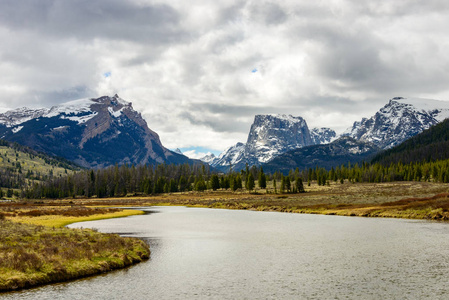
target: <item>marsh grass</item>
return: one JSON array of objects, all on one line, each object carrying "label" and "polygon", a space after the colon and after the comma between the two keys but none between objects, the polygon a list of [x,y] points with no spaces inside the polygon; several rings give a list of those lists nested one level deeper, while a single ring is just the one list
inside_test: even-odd
[{"label": "marsh grass", "polygon": [[124,238],[114,234],[107,234],[99,233],[93,230],[59,228],[13,222],[2,218],[0,222],[0,291],[26,288],[38,285],[78,278],[112,270],[118,268],[122,268],[149,258],[149,248],[143,241],[131,238]]}]

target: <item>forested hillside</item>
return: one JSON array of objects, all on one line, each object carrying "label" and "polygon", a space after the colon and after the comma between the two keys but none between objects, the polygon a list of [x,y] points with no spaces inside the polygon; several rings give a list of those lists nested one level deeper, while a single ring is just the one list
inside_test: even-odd
[{"label": "forested hillside", "polygon": [[428,162],[449,159],[449,118],[438,124],[437,124],[397,146],[388,150],[381,152],[374,157],[372,161],[374,163],[379,163],[386,166],[391,164],[400,162],[406,164],[420,162]]},{"label": "forested hillside", "polygon": [[[80,169],[78,166],[62,158],[53,157],[43,154],[21,145],[3,140],[0,140],[0,187],[11,189],[23,189],[35,182],[45,181],[55,177],[61,177]],[[3,192],[0,188],[0,193],[3,194]],[[12,191],[8,191],[10,194]]]},{"label": "forested hillside", "polygon": [[333,167],[339,166],[343,164],[347,165],[349,163],[354,164],[368,159],[380,150],[371,143],[358,141],[350,137],[341,137],[341,138],[331,143],[322,145],[313,145],[289,151],[276,157],[262,166],[268,172],[273,173],[277,171],[287,174],[289,170],[299,168],[300,170],[319,167],[329,170]]}]

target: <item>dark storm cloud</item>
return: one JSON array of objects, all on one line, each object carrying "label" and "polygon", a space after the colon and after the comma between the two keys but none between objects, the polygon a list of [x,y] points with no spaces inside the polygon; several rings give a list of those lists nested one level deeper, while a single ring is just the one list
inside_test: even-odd
[{"label": "dark storm cloud", "polygon": [[178,28],[179,14],[169,6],[161,4],[141,6],[126,1],[114,0],[83,0],[73,1],[41,0],[37,1],[31,0],[18,1],[14,0],[4,0],[1,5],[0,16],[0,24],[17,30],[38,31],[44,35],[50,35],[57,38],[74,38],[82,40],[89,40],[94,38],[120,40],[127,40],[139,42],[173,42],[187,36],[183,31]]},{"label": "dark storm cloud", "polygon": [[287,15],[285,11],[276,3],[264,2],[256,2],[251,5],[249,11],[250,9],[250,19],[256,21],[261,22],[267,25],[277,25],[283,23],[287,20]]},{"label": "dark storm cloud", "polygon": [[33,91],[30,93],[34,95],[34,101],[36,106],[43,107],[48,107],[59,104],[61,103],[61,99],[64,99],[64,101],[69,101],[84,98],[91,98],[93,94],[92,90],[84,86],[79,86],[71,88],[59,90],[47,91]]}]

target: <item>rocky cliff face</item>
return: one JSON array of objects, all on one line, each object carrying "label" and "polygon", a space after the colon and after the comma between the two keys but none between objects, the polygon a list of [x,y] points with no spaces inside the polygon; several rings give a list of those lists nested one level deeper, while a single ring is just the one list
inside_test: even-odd
[{"label": "rocky cliff face", "polygon": [[234,170],[238,170],[244,168],[247,164],[251,166],[261,164],[267,162],[277,156],[290,150],[300,148],[317,143],[326,143],[333,139],[336,135],[334,131],[328,128],[314,129],[310,131],[305,120],[301,117],[297,117],[289,115],[256,115],[250,130],[246,144],[240,143],[227,149],[216,159],[210,162],[211,166],[228,172],[231,164]]},{"label": "rocky cliff face", "polygon": [[360,122],[355,122],[353,126],[345,131],[342,135],[349,136],[362,141],[370,142],[380,148],[385,149],[395,146],[436,124],[449,117],[449,102],[433,100],[396,97],[392,99],[373,116],[369,118],[363,118]]},{"label": "rocky cliff face", "polygon": [[246,162],[250,165],[258,164],[266,162],[276,156],[289,150],[303,147],[312,144],[312,141],[309,129],[305,120],[300,117],[294,117],[290,115],[256,115],[253,123],[251,127],[245,149],[245,156]]},{"label": "rocky cliff face", "polygon": [[175,153],[165,148],[161,143],[158,135],[148,127],[146,122],[139,113],[133,109],[132,104],[115,95],[112,97],[106,96],[94,99],[82,99],[69,102],[47,109],[41,109],[35,110],[24,108],[0,114],[0,136],[7,140],[13,141],[50,154],[63,157],[75,162],[82,166],[94,168],[126,163],[133,164],[182,163],[189,162],[188,158],[180,154]]},{"label": "rocky cliff face", "polygon": [[313,145],[326,144],[331,142],[337,139],[337,135],[335,131],[329,128],[326,128],[322,127],[324,128],[313,128],[310,132],[311,137]]}]

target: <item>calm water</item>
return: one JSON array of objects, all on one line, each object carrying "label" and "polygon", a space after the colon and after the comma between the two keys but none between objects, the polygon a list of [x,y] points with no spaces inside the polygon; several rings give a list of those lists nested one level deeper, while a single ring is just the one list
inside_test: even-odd
[{"label": "calm water", "polygon": [[449,299],[449,224],[407,220],[358,218],[245,211],[174,207],[154,207],[146,209],[152,213],[145,215],[75,224],[71,227],[92,227],[104,232],[112,232],[143,238],[151,245],[152,254],[149,261],[130,268],[91,278],[18,292],[0,295],[0,299]]}]

